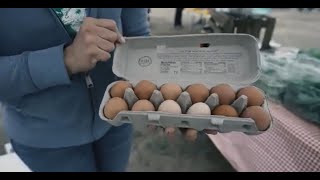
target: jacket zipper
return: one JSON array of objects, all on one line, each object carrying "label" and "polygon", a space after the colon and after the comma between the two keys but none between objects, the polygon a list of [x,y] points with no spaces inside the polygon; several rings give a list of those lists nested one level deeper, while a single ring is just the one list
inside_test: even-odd
[{"label": "jacket zipper", "polygon": [[98,113],[95,108],[96,106],[96,99],[94,91],[94,84],[89,73],[85,73],[85,79],[87,88],[89,91],[90,98],[93,114],[93,118],[95,118],[95,114]]},{"label": "jacket zipper", "polygon": [[94,86],[93,82],[90,75],[87,73],[85,73],[85,79],[88,90],[89,89],[93,88]]},{"label": "jacket zipper", "polygon": [[[91,107],[93,114],[92,118],[94,119],[95,117],[96,112],[95,109],[96,106],[95,105],[94,93],[93,91],[94,85],[90,75],[87,71],[86,73],[82,73],[82,77],[83,75],[86,83],[86,84],[88,91],[89,89],[89,94],[91,103]],[[59,22],[59,23],[67,34],[70,42],[73,40],[73,37],[71,37],[66,28],[61,20],[55,12],[53,8],[49,8],[51,12],[54,16]]]}]

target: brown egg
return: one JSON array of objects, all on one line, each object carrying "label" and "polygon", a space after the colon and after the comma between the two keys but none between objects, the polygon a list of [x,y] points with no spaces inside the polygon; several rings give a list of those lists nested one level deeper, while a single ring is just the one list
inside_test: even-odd
[{"label": "brown egg", "polygon": [[238,117],[238,113],[237,113],[236,109],[229,105],[219,105],[221,106],[217,106],[213,111],[212,109],[212,115],[218,115],[230,117]]},{"label": "brown egg", "polygon": [[202,84],[193,84],[189,86],[186,90],[190,95],[192,103],[194,104],[200,102],[205,102],[207,99],[209,95],[209,91],[207,87]]},{"label": "brown egg", "polygon": [[146,100],[138,100],[133,106],[131,110],[134,111],[155,111],[155,107],[154,106],[150,101]]},{"label": "brown egg", "polygon": [[182,92],[182,89],[178,84],[174,83],[167,83],[163,85],[162,85],[160,89],[160,93],[161,92],[164,99],[165,100],[177,100],[177,99]]},{"label": "brown egg", "polygon": [[153,92],[153,91],[157,89],[157,86],[153,83],[149,81],[145,80],[143,80],[139,82],[134,88],[134,92],[135,94],[140,100],[145,99],[149,100]]},{"label": "brown egg", "polygon": [[121,98],[117,97],[115,97],[110,99],[109,99],[106,104],[104,108],[104,116],[109,119],[114,119],[118,113],[122,111],[126,111],[128,110],[128,106],[125,100]]},{"label": "brown egg", "polygon": [[128,88],[132,88],[132,85],[127,81],[118,81],[118,82],[114,84],[110,90],[110,96],[113,97],[118,97],[123,98],[124,96],[125,90]]},{"label": "brown egg", "polygon": [[236,93],[235,92],[231,86],[227,84],[220,84],[216,86],[211,88],[210,93],[211,94],[216,93],[219,97],[219,104],[224,105],[229,105],[234,101],[236,97]]},{"label": "brown egg", "polygon": [[263,103],[265,99],[263,92],[257,88],[253,86],[248,86],[250,87],[241,88],[237,94],[237,98],[241,96],[242,95],[244,95],[248,97],[248,106],[261,106]]},{"label": "brown egg", "polygon": [[271,118],[269,114],[260,106],[251,106],[247,108],[246,108],[241,115],[241,117],[246,118],[251,118],[255,121],[257,128],[261,131],[263,131],[269,128],[271,122]]}]

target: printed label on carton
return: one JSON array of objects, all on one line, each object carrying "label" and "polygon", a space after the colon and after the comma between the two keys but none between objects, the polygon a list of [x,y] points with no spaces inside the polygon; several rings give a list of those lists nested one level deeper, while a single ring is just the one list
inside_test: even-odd
[{"label": "printed label on carton", "polygon": [[203,74],[230,73],[235,74],[239,73],[238,70],[238,59],[242,56],[242,52],[238,50],[237,52],[225,52],[217,48],[163,48],[157,48],[157,56],[160,60],[160,72],[175,75],[187,73],[190,74]]}]

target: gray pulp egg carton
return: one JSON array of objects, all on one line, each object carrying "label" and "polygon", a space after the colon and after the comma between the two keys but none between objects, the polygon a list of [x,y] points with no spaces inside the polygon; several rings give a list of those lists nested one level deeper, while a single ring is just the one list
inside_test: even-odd
[{"label": "gray pulp egg carton", "polygon": [[[196,83],[204,84],[209,89],[214,86],[221,83],[228,83],[236,90],[254,83],[259,78],[261,71],[261,66],[259,48],[256,39],[250,35],[244,34],[194,34],[192,35],[160,36],[126,38],[126,43],[117,47],[114,54],[113,65],[113,72],[118,76],[128,80],[134,87],[140,80],[148,80],[156,84],[160,88],[164,83],[173,82],[179,84],[184,90],[189,85]],[[258,134],[263,133],[258,130],[254,121],[250,118],[230,117],[211,115],[204,115],[174,114],[155,111],[149,112],[144,112],[122,111],[112,120],[106,118],[103,113],[103,109],[105,104],[110,98],[109,90],[116,82],[109,84],[106,90],[102,101],[100,105],[99,114],[100,118],[108,122],[114,126],[119,126],[125,123],[132,123],[136,129],[142,129],[149,125],[154,125],[164,127],[170,127],[191,128],[200,131],[206,129],[217,130],[220,132],[229,132],[234,131],[243,132],[247,134]],[[183,92],[179,97],[177,101],[181,108],[184,114],[192,104],[190,96],[187,92]],[[247,102],[247,96],[241,96],[233,102],[232,106],[237,110],[239,114],[246,108]],[[130,109],[138,99],[131,88],[128,88],[125,93],[124,98],[127,102]],[[164,100],[159,90],[155,90],[149,100],[155,105],[156,109]],[[205,102],[212,110],[220,103],[217,94],[211,94]],[[262,106],[270,113],[267,106],[266,100]]]}]

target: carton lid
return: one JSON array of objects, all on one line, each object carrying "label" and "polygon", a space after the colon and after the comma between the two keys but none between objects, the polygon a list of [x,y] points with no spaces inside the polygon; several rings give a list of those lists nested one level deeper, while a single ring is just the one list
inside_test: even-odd
[{"label": "carton lid", "polygon": [[174,82],[179,84],[185,86],[195,83],[202,83],[211,86],[220,83],[228,83],[232,85],[241,86],[252,84],[259,78],[261,70],[261,66],[259,49],[257,41],[253,36],[245,34],[193,34],[191,35],[157,36],[143,37],[136,37],[126,38],[126,43],[117,47],[114,54],[113,65],[113,72],[118,76],[126,79],[134,84],[142,80],[149,80],[159,85],[169,82]]}]

